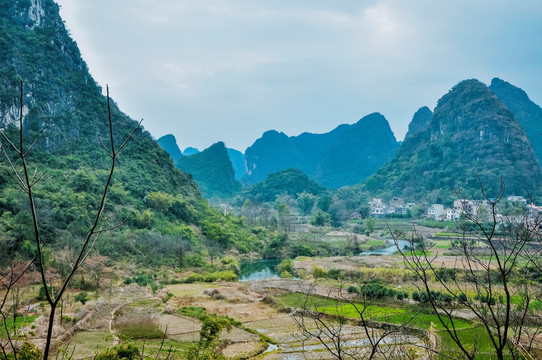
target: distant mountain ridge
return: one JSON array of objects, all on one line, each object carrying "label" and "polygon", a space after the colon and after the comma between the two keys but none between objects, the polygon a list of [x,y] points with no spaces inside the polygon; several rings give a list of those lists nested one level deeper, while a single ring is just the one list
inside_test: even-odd
[{"label": "distant mountain ridge", "polygon": [[520,88],[498,78],[494,78],[491,83],[490,88],[509,109],[513,112],[514,116],[521,124],[528,136],[531,144],[537,156],[540,163],[542,164],[542,108],[530,100],[527,94]]},{"label": "distant mountain ridge", "polygon": [[484,84],[476,80],[465,80],[458,84],[439,100],[427,129],[405,139],[394,159],[385,165],[363,183],[362,188],[371,193],[386,196],[401,196],[411,199],[429,198],[433,201],[442,202],[455,197],[454,189],[462,189],[462,196],[481,196],[477,175],[481,178],[489,195],[496,193],[502,177],[509,195],[521,195],[526,196],[537,193],[542,180],[542,170],[524,129],[511,112],[493,92]]},{"label": "distant mountain ridge", "polygon": [[183,155],[176,141],[176,139],[173,134],[168,134],[161,137],[157,140],[157,142],[171,157],[175,162],[178,159],[183,156]]},{"label": "distant mountain ridge", "polygon": [[364,117],[352,126],[344,124],[327,133],[321,134],[304,133],[298,136],[289,137],[283,133],[273,130],[265,132],[253,145],[246,149],[245,156],[247,167],[247,181],[252,184],[261,181],[266,178],[268,174],[287,168],[296,168],[301,170],[311,178],[328,188],[336,188],[361,182],[394,156],[399,146],[387,120],[380,113],[374,113]]},{"label": "distant mountain ridge", "polygon": [[426,105],[417,110],[409,124],[408,131],[406,135],[405,134],[405,139],[413,136],[417,133],[426,130],[430,123],[433,115],[433,113]]},{"label": "distant mountain ridge", "polygon": [[234,170],[226,148],[223,142],[218,142],[201,152],[188,156],[184,156],[176,161],[175,165],[182,170],[192,175],[194,180],[198,183],[203,195],[207,198],[216,197],[222,198],[227,197],[231,197],[241,190],[241,185],[235,178]]}]

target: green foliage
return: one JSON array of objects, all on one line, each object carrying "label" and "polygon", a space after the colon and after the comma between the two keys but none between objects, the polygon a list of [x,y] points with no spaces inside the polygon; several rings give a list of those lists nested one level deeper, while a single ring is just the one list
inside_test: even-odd
[{"label": "green foliage", "polygon": [[[279,195],[287,194],[296,200],[298,195],[304,193],[308,195],[319,195],[325,192],[325,188],[312,180],[300,170],[292,168],[289,169],[281,170],[275,173],[269,174],[265,180],[256,184],[244,192],[244,196],[255,202],[273,202]],[[311,198],[311,209],[314,204],[315,198]]]},{"label": "green foliage", "polygon": [[383,285],[378,281],[373,281],[363,285],[360,289],[360,293],[372,299],[388,298],[392,298],[396,296],[398,292],[393,289],[388,288]]},{"label": "green foliage", "polygon": [[200,332],[200,338],[197,344],[190,346],[186,354],[186,359],[197,360],[204,360],[225,359],[217,350],[217,346],[219,345],[219,335],[223,329],[230,331],[233,326],[242,326],[242,324],[226,316],[219,316],[215,314],[207,314],[206,308],[200,307],[184,307],[179,309],[179,313],[183,315],[197,318],[203,323]]},{"label": "green foliage", "polygon": [[17,358],[21,360],[41,360],[43,356],[42,352],[36,346],[31,343],[27,341],[25,341],[25,342],[21,348],[17,355]]},{"label": "green foliage", "polygon": [[[46,299],[46,293],[44,285],[40,286],[38,294],[37,299],[41,301],[45,301]],[[50,286],[49,289],[50,294],[54,295],[54,294],[58,292],[58,288],[54,286]]]},{"label": "green foliage", "polygon": [[319,266],[313,266],[311,271],[312,275],[315,279],[327,277],[328,273],[325,269]]},{"label": "green foliage", "polygon": [[412,297],[413,300],[417,302],[424,303],[426,303],[425,304],[430,302],[430,296],[435,301],[441,303],[447,304],[451,304],[453,300],[453,298],[451,295],[447,294],[437,291],[430,291],[430,295],[424,292],[413,292]]},{"label": "green foliage", "polygon": [[365,225],[368,232],[370,233],[374,232],[377,219],[373,217],[368,217],[367,219],[366,217]]},{"label": "green foliage", "polygon": [[120,344],[106,350],[102,352],[95,357],[95,360],[134,360],[139,359],[140,356],[139,351],[135,345],[129,343],[127,344]]},{"label": "green foliage", "polygon": [[294,272],[294,266],[293,261],[291,258],[287,257],[277,266],[277,271],[280,275],[281,274],[284,272],[288,273],[289,274],[293,274]]},{"label": "green foliage", "polygon": [[139,285],[140,286],[149,286],[154,294],[158,290],[158,286],[155,281],[155,275],[148,273],[140,273],[135,276],[131,278],[129,277],[125,278],[123,283],[129,285],[127,284],[135,283]]},{"label": "green foliage", "polygon": [[313,195],[306,192],[302,192],[302,193],[298,195],[297,202],[298,207],[300,212],[300,214],[305,216],[310,214],[316,202],[317,197]]},{"label": "green foliage", "polygon": [[74,297],[75,301],[78,301],[84,304],[88,301],[90,300],[87,293],[86,292],[82,292],[80,293],[75,295]]},{"label": "green foliage", "polygon": [[231,282],[232,281],[237,281],[238,275],[234,272],[230,270],[221,271],[208,273],[198,274],[200,273],[194,273],[188,276],[184,281],[185,283],[204,282],[227,281]]},{"label": "green foliage", "polygon": [[[459,83],[447,94],[440,99],[434,112],[431,124],[427,129],[406,138],[394,159],[382,167],[371,177],[365,181],[362,187],[366,191],[383,196],[400,196],[417,201],[426,199],[432,202],[443,203],[456,198],[454,190],[461,189],[461,197],[468,198],[479,196],[480,187],[478,176],[482,180],[486,194],[491,197],[496,195],[502,179],[506,185],[507,194],[526,195],[538,194],[540,189],[534,185],[542,181],[542,171],[537,158],[528,141],[525,131],[509,109],[483,84],[476,80],[467,80]],[[535,130],[536,137],[540,138],[540,130]]]},{"label": "green foliage", "polygon": [[323,211],[319,210],[310,220],[310,224],[314,226],[324,226],[328,225],[331,221],[331,216]]}]

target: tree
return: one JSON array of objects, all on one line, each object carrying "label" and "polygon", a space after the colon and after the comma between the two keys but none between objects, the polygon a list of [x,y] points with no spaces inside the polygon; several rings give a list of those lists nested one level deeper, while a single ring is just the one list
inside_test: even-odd
[{"label": "tree", "polygon": [[[534,358],[531,353],[535,336],[540,333],[541,325],[534,304],[541,299],[540,292],[540,269],[536,267],[540,260],[540,237],[539,228],[542,222],[538,217],[532,218],[527,214],[519,221],[508,222],[497,215],[497,206],[503,197],[505,188],[503,182],[495,198],[488,198],[480,180],[481,193],[489,205],[489,223],[463,209],[463,214],[467,222],[462,223],[463,235],[458,241],[456,263],[452,267],[454,276],[449,276],[450,271],[443,265],[439,265],[436,257],[429,254],[427,247],[418,247],[420,235],[414,229],[411,234],[391,232],[398,246],[398,238],[408,240],[412,250],[405,250],[398,247],[407,267],[415,274],[419,281],[417,298],[428,305],[446,331],[447,335],[456,346],[453,354],[448,349],[446,355],[458,358],[473,360],[480,357],[480,341],[491,347],[491,354],[500,360],[511,359]],[[460,310],[471,314],[479,324],[476,328],[478,340],[468,339],[458,331],[455,314]],[[442,293],[435,291],[437,285]]]},{"label": "tree", "polygon": [[317,197],[313,195],[306,192],[300,193],[297,199],[297,204],[300,211],[301,215],[306,216],[310,214],[314,205],[316,202]]},{"label": "tree", "polygon": [[116,145],[113,129],[109,92],[107,87],[107,102],[109,133],[108,145],[99,140],[100,144],[111,161],[108,172],[93,220],[85,235],[81,246],[77,253],[78,254],[68,275],[60,280],[57,291],[53,293],[51,284],[52,280],[47,276],[45,256],[45,241],[42,235],[42,225],[38,216],[34,194],[35,187],[45,175],[45,173],[39,173],[36,167],[32,175],[27,158],[28,154],[32,149],[35,142],[25,149],[23,119],[23,84],[22,79],[20,85],[19,134],[18,144],[10,139],[4,132],[0,130],[0,135],[7,144],[8,148],[4,147],[4,142],[0,142],[0,146],[9,166],[9,175],[24,192],[28,201],[32,220],[33,240],[36,251],[35,263],[40,274],[41,282],[45,292],[45,297],[50,309],[48,321],[48,327],[43,358],[48,359],[51,349],[51,342],[54,320],[57,308],[61,301],[63,295],[73,277],[86,258],[100,234],[110,229],[102,219],[105,207],[108,192],[111,185],[119,154],[138,129],[140,122],[120,144]]},{"label": "tree", "polygon": [[376,223],[376,218],[372,217],[368,217],[365,222],[367,231],[370,233],[374,232]]},{"label": "tree", "polygon": [[289,231],[290,227],[290,212],[289,207],[286,203],[282,202],[277,205],[278,219],[278,224],[279,228],[283,228],[284,230]]},{"label": "tree", "polygon": [[326,212],[327,212],[331,204],[332,200],[332,198],[328,195],[324,195],[320,197],[317,203],[318,208],[323,211]]}]

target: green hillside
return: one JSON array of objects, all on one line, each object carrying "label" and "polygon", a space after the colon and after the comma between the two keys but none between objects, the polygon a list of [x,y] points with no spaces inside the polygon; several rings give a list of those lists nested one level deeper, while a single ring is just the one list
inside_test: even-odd
[{"label": "green hillside", "polygon": [[305,192],[314,195],[319,195],[327,191],[326,189],[310,178],[300,170],[294,168],[290,168],[269,174],[265,180],[256,184],[244,192],[244,196],[256,202],[270,202],[275,200],[277,196],[285,194],[295,198],[301,193]]},{"label": "green hillside", "polygon": [[519,121],[526,132],[540,163],[542,163],[542,108],[530,100],[527,94],[521,89],[501,79],[494,78],[491,83],[490,88],[513,113],[515,118]]},{"label": "green hillside", "polygon": [[178,159],[183,156],[181,151],[178,146],[174,135],[170,134],[168,134],[161,137],[157,140],[157,143],[170,155],[174,162]]},{"label": "green hillside", "polygon": [[466,80],[458,84],[447,94],[440,99],[428,128],[405,139],[394,159],[378,170],[376,174],[363,182],[362,189],[374,194],[380,194],[384,196],[401,196],[408,199],[424,199],[441,203],[451,198],[455,198],[454,189],[462,189],[462,196],[480,196],[480,191],[477,174],[481,177],[489,196],[494,196],[499,188],[501,176],[506,186],[506,194],[527,196],[538,193],[542,176],[542,171],[525,131],[509,109],[495,96],[487,86],[476,80]]},{"label": "green hillside", "polygon": [[364,117],[354,124],[350,125],[343,124],[328,133],[320,134],[304,133],[298,136],[289,137],[283,133],[272,130],[266,132],[245,151],[245,157],[247,165],[247,181],[252,184],[264,180],[269,174],[283,169],[292,168],[300,169],[311,178],[328,188],[338,188],[342,186],[357,184],[372,174],[381,166],[393,158],[399,146],[387,120],[380,113],[374,113]]},{"label": "green hillside", "polygon": [[[19,105],[19,80],[24,80],[24,131],[26,147],[35,139],[36,143],[27,158],[31,166],[46,174],[35,188],[35,194],[42,235],[47,244],[60,248],[68,247],[77,249],[81,236],[85,233],[96,210],[110,160],[97,139],[108,145],[107,103],[101,89],[91,77],[75,43],[70,37],[59,14],[58,5],[51,0],[41,0],[42,12],[31,12],[31,1],[0,0],[0,125],[12,139],[18,139],[16,124]],[[190,259],[206,255],[206,245],[236,248],[242,252],[257,249],[259,241],[236,218],[223,216],[203,199],[197,185],[190,176],[175,167],[169,156],[144,129],[140,128],[121,154],[111,188],[106,209],[107,225],[113,225],[129,219],[126,225],[101,237],[94,249],[102,254],[117,259],[124,256],[133,256],[138,261],[150,263],[172,263],[177,261],[176,250],[182,247]],[[29,256],[36,250],[31,241],[31,220],[28,210],[28,201],[7,174],[7,162],[2,158],[0,165],[0,250],[4,262],[16,255]],[[115,140],[117,144],[138,124],[123,113],[113,103],[112,112]]]},{"label": "green hillside", "polygon": [[231,161],[224,143],[219,142],[200,152],[189,156],[184,156],[176,161],[175,165],[187,173],[191,174],[200,187],[205,198],[217,197],[221,198],[233,196],[241,190],[241,184],[235,179],[235,175]]}]

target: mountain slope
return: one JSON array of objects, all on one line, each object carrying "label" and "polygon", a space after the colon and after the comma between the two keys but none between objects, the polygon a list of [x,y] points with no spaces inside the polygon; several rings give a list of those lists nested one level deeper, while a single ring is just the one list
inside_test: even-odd
[{"label": "mountain slope", "polygon": [[[0,127],[13,139],[18,139],[18,131],[15,125],[19,114],[19,80],[24,80],[24,116],[23,130],[26,147],[35,139],[36,143],[28,157],[29,165],[46,174],[35,188],[41,231],[49,246],[77,248],[81,237],[87,230],[101,193],[110,159],[97,140],[109,143],[107,103],[101,89],[91,77],[75,43],[70,37],[59,14],[59,6],[52,0],[0,0]],[[211,222],[216,225],[212,235],[238,233],[234,237],[235,241],[224,241],[222,245],[226,247],[236,246],[241,240],[243,252],[257,248],[248,232],[222,216],[203,199],[196,183],[185,173],[175,167],[170,157],[143,128],[139,128],[119,157],[106,208],[107,225],[116,225],[128,219],[128,223],[121,229],[108,233],[107,241],[97,241],[95,248],[100,254],[117,258],[124,256],[137,256],[137,261],[158,264],[177,262],[174,249],[181,247],[188,253],[201,251]],[[31,238],[27,201],[7,174],[8,163],[2,158],[0,164],[0,231],[4,239],[0,243],[1,263],[22,252],[25,239]],[[119,110],[112,101],[113,134],[117,146],[137,124]]]},{"label": "mountain slope", "polygon": [[426,105],[417,110],[409,124],[408,131],[406,135],[405,134],[405,139],[413,136],[418,132],[426,130],[430,123],[433,113]]},{"label": "mountain slope", "polygon": [[524,130],[508,108],[482,83],[476,80],[466,80],[456,85],[451,91],[440,99],[428,128],[405,139],[394,159],[380,169],[363,184],[362,188],[374,194],[401,196],[410,199],[427,199],[431,201],[442,202],[455,197],[454,189],[462,188],[462,196],[481,196],[477,176],[479,174],[490,197],[495,195],[502,177],[506,186],[507,194],[525,195],[537,193],[542,176],[540,166]]},{"label": "mountain slope", "polygon": [[157,142],[161,147],[163,149],[169,154],[171,158],[175,161],[181,157],[182,157],[182,153],[177,144],[176,139],[173,134],[168,134],[161,137],[157,140]]},{"label": "mountain slope", "polygon": [[318,134],[304,133],[298,136],[291,137],[273,130],[265,132],[245,153],[248,172],[248,183],[254,183],[263,180],[268,174],[290,167],[299,169],[323,185],[332,188],[358,183],[373,173],[380,166],[393,157],[399,146],[386,120],[382,115],[376,113],[366,116],[353,125],[341,125],[326,134]]},{"label": "mountain slope", "polygon": [[196,154],[200,152],[197,148],[192,147],[188,147],[183,151],[183,155],[186,156],[188,156]]},{"label": "mountain slope", "polygon": [[193,155],[183,157],[177,160],[176,166],[188,173],[191,174],[200,187],[205,197],[228,197],[233,195],[241,190],[241,185],[235,178],[233,167],[226,148],[223,142],[218,142],[203,151]]},{"label": "mountain slope", "polygon": [[246,175],[247,171],[246,170],[246,165],[243,153],[237,150],[231,148],[227,148],[228,155],[232,163],[235,175],[235,179],[239,180],[243,179]]},{"label": "mountain slope", "polygon": [[542,108],[530,100],[527,94],[521,89],[509,83],[498,78],[494,78],[491,83],[490,88],[513,113],[516,119],[521,123],[527,134],[540,163],[542,163]]},{"label": "mountain slope", "polygon": [[301,193],[306,192],[315,195],[319,195],[325,192],[326,189],[310,178],[300,170],[293,168],[288,168],[268,175],[265,180],[256,184],[250,188],[244,191],[244,195],[256,202],[270,202],[275,200],[278,195],[287,194],[295,199]]}]

